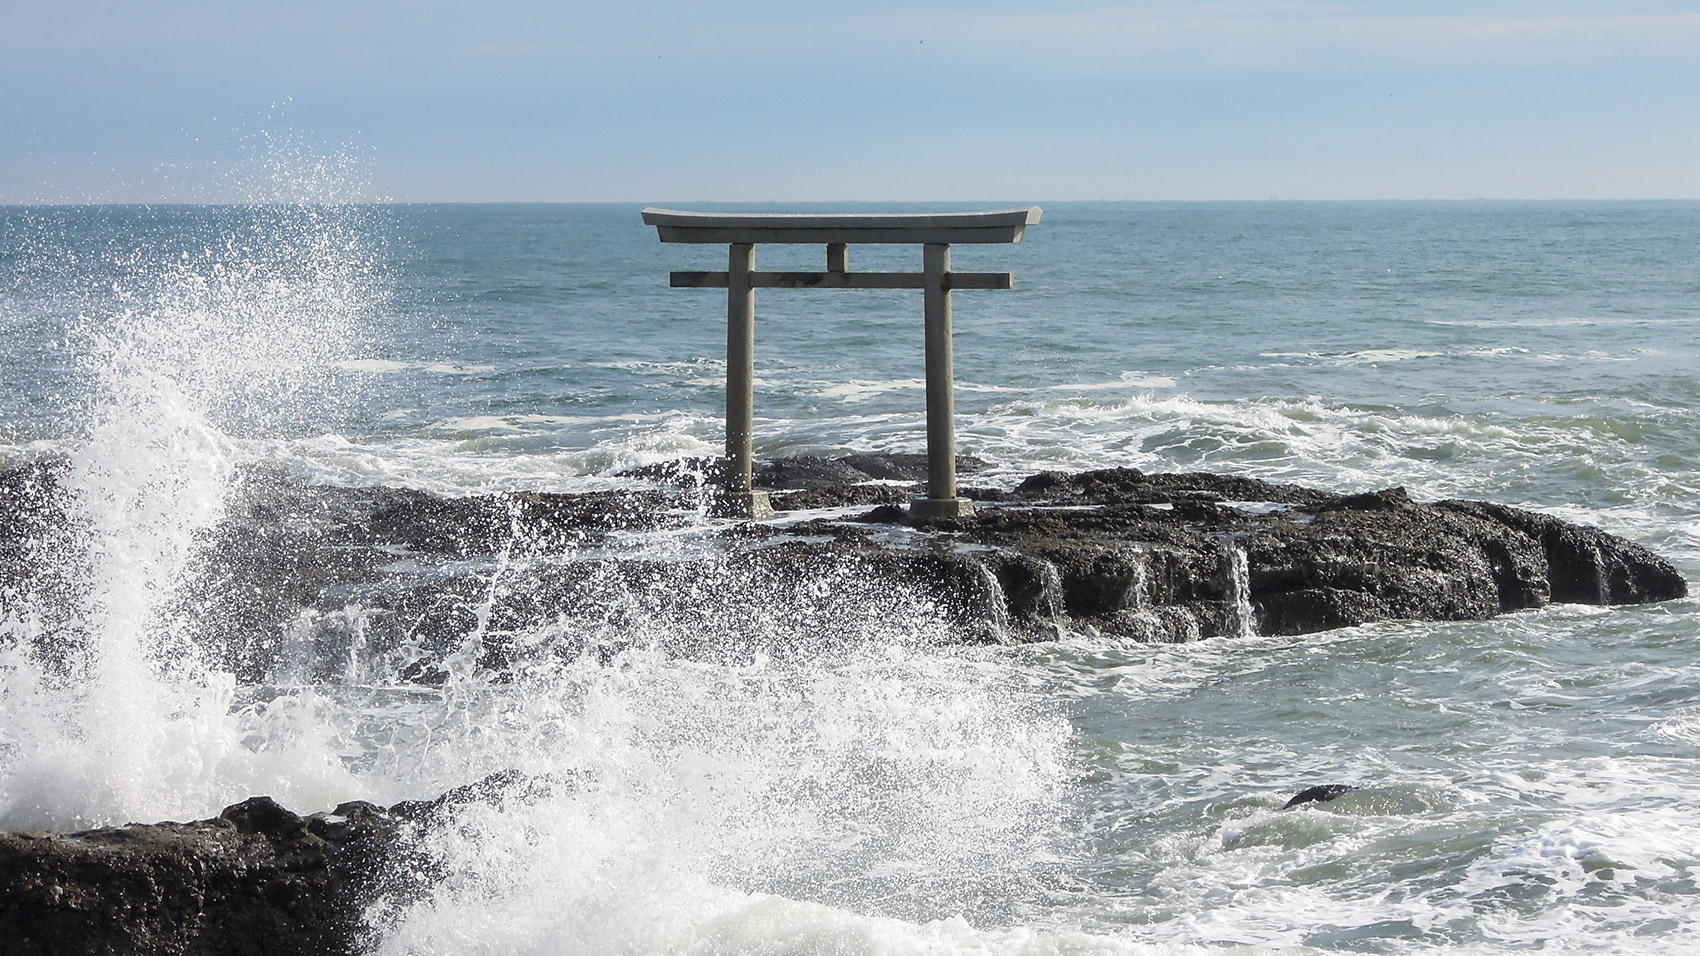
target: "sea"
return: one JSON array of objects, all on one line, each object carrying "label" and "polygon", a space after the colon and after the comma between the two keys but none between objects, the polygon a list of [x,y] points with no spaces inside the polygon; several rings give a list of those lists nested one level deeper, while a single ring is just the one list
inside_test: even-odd
[{"label": "sea", "polygon": [[[426,838],[438,866],[425,893],[376,903],[368,915],[376,954],[854,955],[1700,953],[1700,603],[1548,607],[1481,622],[1387,622],[1297,637],[1249,635],[1151,646],[1073,630],[1040,644],[958,647],[930,597],[846,574],[825,577],[770,615],[784,644],[829,616],[843,639],[807,654],[680,655],[669,638],[715,615],[609,614],[619,648],[498,675],[466,655],[429,686],[358,658],[240,679],[203,646],[197,623],[220,610],[186,602],[209,531],[257,469],[308,485],[405,487],[444,496],[653,488],[633,468],[721,450],[725,374],[723,292],[669,288],[669,270],[724,269],[725,247],[661,244],[633,204],[406,205],[314,197],[229,204],[0,207],[0,469],[53,460],[71,523],[39,541],[7,542],[74,585],[48,594],[0,581],[0,829],[46,831],[204,817],[259,793],[301,812],[427,797],[506,769],[576,784],[531,799],[472,805]],[[1488,499],[1599,527],[1652,548],[1700,582],[1700,202],[1044,202],[1021,244],[954,247],[955,269],[1013,272],[1015,288],[954,296],[958,448],[987,463],[973,483],[1008,486],[1039,470],[1213,471],[1354,493],[1402,485],[1415,500]],[[756,457],[925,450],[922,301],[915,291],[762,290],[757,294]],[[725,523],[700,513],[629,547],[688,553]],[[675,208],[829,212],[993,208],[1017,204],[726,206],[678,201]],[[919,248],[854,246],[851,269],[920,271]],[[822,248],[758,246],[758,268],[820,270]],[[572,646],[574,621],[525,621],[531,644]],[[1283,810],[1295,792],[1325,783],[1357,787],[1335,801]],[[702,604],[775,600],[699,588]]]}]

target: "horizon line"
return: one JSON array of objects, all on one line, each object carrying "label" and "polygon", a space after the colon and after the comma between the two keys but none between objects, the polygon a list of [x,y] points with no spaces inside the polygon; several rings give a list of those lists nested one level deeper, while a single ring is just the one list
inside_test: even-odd
[{"label": "horizon line", "polygon": [[1120,198],[1070,199],[935,199],[913,200],[889,199],[773,199],[751,200],[698,199],[599,200],[537,199],[421,200],[384,198],[351,199],[343,201],[272,199],[252,200],[168,200],[0,201],[0,209],[33,208],[125,207],[305,206],[402,206],[635,205],[740,205],[757,206],[840,205],[915,205],[1042,204],[1065,205],[1106,204],[1153,205],[1270,204],[1337,204],[1600,203],[1671,203],[1700,202],[1700,195],[1692,196],[1537,197],[1486,196],[1472,197],[1373,197],[1319,198],[1293,197],[1184,199],[1180,198],[1150,199]]}]

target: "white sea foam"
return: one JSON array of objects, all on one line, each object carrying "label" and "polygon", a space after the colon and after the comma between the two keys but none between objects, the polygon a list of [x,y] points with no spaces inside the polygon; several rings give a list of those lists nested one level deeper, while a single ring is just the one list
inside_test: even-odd
[{"label": "white sea foam", "polygon": [[817,393],[822,397],[852,403],[864,401],[877,396],[898,392],[918,392],[924,390],[926,382],[922,379],[897,379],[880,381],[865,381],[859,380],[822,386]]},{"label": "white sea foam", "polygon": [[423,365],[423,370],[431,374],[456,376],[485,374],[496,371],[496,366],[484,364],[473,364],[467,365],[451,363],[436,362]]},{"label": "white sea foam", "polygon": [[429,374],[451,376],[467,376],[491,373],[497,370],[496,366],[487,364],[461,364],[445,362],[411,362],[369,358],[347,358],[332,362],[333,368],[370,375],[382,375],[408,371],[423,371]]},{"label": "white sea foam", "polygon": [[1177,385],[1177,380],[1171,376],[1157,375],[1129,371],[1123,373],[1114,381],[1082,383],[1061,383],[1050,386],[1050,390],[1062,392],[1080,392],[1126,390],[1143,390],[1173,388]]},{"label": "white sea foam", "polygon": [[463,432],[520,432],[524,430],[519,424],[498,416],[473,416],[444,419],[429,426],[436,431]]},{"label": "white sea foam", "polygon": [[[307,438],[239,441],[242,460],[280,463],[306,482],[361,487],[380,485],[418,489],[451,496],[506,491],[578,492],[632,487],[633,481],[618,474],[646,465],[689,457],[714,456],[723,450],[722,424],[706,417],[670,416],[647,428],[600,420],[531,422],[509,417],[498,419],[500,427],[475,437],[405,437],[356,441],[342,435],[320,435]],[[620,435],[584,446],[564,445],[553,433],[557,426]]]},{"label": "white sea foam", "polygon": [[[780,659],[761,652],[746,662],[691,661],[663,650],[675,641],[700,641],[656,617],[638,618],[636,635],[660,642],[624,650],[611,666],[591,656],[532,673],[517,688],[460,686],[450,698],[469,708],[466,720],[439,723],[430,767],[450,779],[511,767],[572,782],[545,797],[470,808],[426,844],[452,874],[424,902],[376,909],[388,951],[479,952],[828,952],[866,945],[868,952],[906,952],[918,945],[1019,952],[1073,951],[1086,937],[973,932],[953,914],[990,905],[1044,875],[1069,769],[1069,728],[999,667],[927,648],[940,622],[920,597],[866,590],[851,576],[773,601],[779,640],[809,639],[815,617],[852,628],[802,656]],[[763,599],[748,594],[704,592],[696,610]],[[1102,939],[1083,951],[1125,951],[1116,942]],[[414,781],[428,792],[442,780]]]},{"label": "white sea foam", "polygon": [[1264,356],[1272,358],[1303,358],[1340,366],[1375,365],[1433,359],[1484,358],[1504,358],[1510,356],[1527,356],[1532,354],[1529,349],[1518,346],[1495,346],[1444,350],[1415,348],[1390,348],[1364,349],[1338,353],[1310,352],[1264,352]]},{"label": "white sea foam", "polygon": [[1654,730],[1660,735],[1685,744],[1700,747],[1700,706],[1683,709],[1659,722]]},{"label": "white sea foam", "polygon": [[403,371],[417,367],[416,363],[370,358],[342,359],[336,363],[336,367],[349,371],[372,375],[379,375]]},{"label": "white sea foam", "polygon": [[[1479,915],[1486,936],[1504,943],[1560,943],[1583,940],[1603,951],[1685,952],[1691,947],[1700,927],[1684,909],[1672,907],[1660,890],[1663,885],[1678,891],[1700,860],[1700,843],[1685,807],[1660,810],[1625,810],[1547,822],[1532,831],[1509,834],[1496,841],[1493,852],[1471,868],[1457,886],[1467,899],[1519,898],[1526,901],[1520,913],[1487,909]],[[1648,940],[1637,930],[1648,925],[1664,927],[1658,936]]]},{"label": "white sea foam", "polygon": [[679,361],[628,360],[616,361],[595,361],[588,363],[594,367],[627,370],[636,370],[670,377],[693,374],[705,370],[709,371],[712,377],[723,380],[725,360],[711,357],[701,357]]},{"label": "white sea foam", "polygon": [[849,910],[767,894],[744,893],[722,887],[682,882],[672,888],[689,902],[667,912],[633,912],[617,905],[600,917],[590,933],[581,925],[549,925],[552,920],[531,910],[515,919],[481,921],[475,931],[446,943],[437,937],[394,936],[380,950],[380,954],[417,952],[421,942],[441,953],[488,952],[497,946],[504,953],[562,956],[609,953],[622,954],[677,953],[692,956],[1043,956],[1246,956],[1269,951],[1254,947],[1208,947],[1196,945],[1150,943],[1113,935],[1027,928],[981,929],[958,917],[919,922],[864,915]]},{"label": "white sea foam", "polygon": [[1686,326],[1696,321],[1696,316],[1651,317],[1643,315],[1625,316],[1595,316],[1519,317],[1494,315],[1490,318],[1460,318],[1426,319],[1427,324],[1471,328],[1565,328],[1588,327],[1641,327]]}]

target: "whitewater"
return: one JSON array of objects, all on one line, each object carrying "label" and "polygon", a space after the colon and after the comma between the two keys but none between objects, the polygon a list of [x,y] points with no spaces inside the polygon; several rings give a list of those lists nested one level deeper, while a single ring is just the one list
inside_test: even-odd
[{"label": "whitewater", "polygon": [[[444,875],[425,898],[373,907],[380,953],[868,954],[1693,952],[1700,944],[1700,607],[1694,598],[1640,607],[1555,606],[1472,623],[1385,623],[1300,637],[1239,636],[1178,645],[1119,644],[1083,631],[1027,646],[959,647],[932,596],[842,570],[784,597],[719,588],[694,569],[717,519],[687,508],[677,529],[626,535],[618,545],[674,564],[695,613],[670,618],[646,595],[610,585],[607,605],[576,616],[504,622],[491,614],[569,541],[468,558],[487,586],[456,610],[479,623],[426,685],[360,641],[372,612],[355,601],[251,640],[279,648],[259,675],[234,666],[221,629],[238,610],[213,600],[219,523],[270,483],[419,489],[438,496],[649,488],[633,468],[719,450],[725,307],[715,292],[667,289],[668,269],[715,269],[718,250],[663,248],[629,205],[381,206],[311,194],[240,206],[0,207],[0,469],[52,462],[67,522],[0,543],[20,572],[0,581],[0,829],[39,830],[201,818],[258,793],[306,814],[349,800],[421,799],[502,770],[575,782],[529,800],[470,805],[428,838]],[[1700,204],[1480,203],[1051,204],[1020,246],[955,250],[955,268],[1014,271],[1015,291],[956,297],[958,447],[987,463],[976,482],[1007,485],[1042,469],[1208,470],[1353,492],[1403,485],[1415,499],[1489,499],[1604,528],[1665,554],[1694,582],[1700,558]],[[925,432],[918,295],[762,291],[757,304],[756,457],[922,451]],[[506,672],[480,665],[480,644],[496,626],[544,651]],[[1282,811],[1295,791],[1330,782],[1360,788],[1328,804]],[[702,621],[755,621],[734,653],[712,646]],[[855,251],[857,268],[915,271],[902,249]],[[763,251],[763,268],[819,268],[812,249]]]}]

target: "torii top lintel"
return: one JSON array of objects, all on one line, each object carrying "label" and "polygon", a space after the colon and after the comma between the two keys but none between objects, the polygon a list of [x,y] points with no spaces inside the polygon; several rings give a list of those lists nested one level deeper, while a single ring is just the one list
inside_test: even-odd
[{"label": "torii top lintel", "polygon": [[1041,210],[1036,206],[980,212],[876,214],[853,213],[827,214],[717,213],[677,211],[650,207],[641,211],[644,224],[656,226],[661,242],[722,243],[894,244],[898,243],[973,244],[1020,242],[1026,226],[1040,222]]}]

